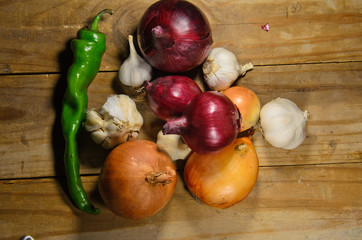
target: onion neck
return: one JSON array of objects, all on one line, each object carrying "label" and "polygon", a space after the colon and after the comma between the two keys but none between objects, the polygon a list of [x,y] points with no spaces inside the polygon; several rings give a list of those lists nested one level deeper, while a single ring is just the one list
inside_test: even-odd
[{"label": "onion neck", "polygon": [[172,48],[172,47],[175,43],[174,39],[172,36],[172,35],[167,28],[164,28],[159,25],[153,28],[152,29],[152,35],[155,41],[154,42],[155,46],[157,49]]},{"label": "onion neck", "polygon": [[158,184],[159,184],[165,185],[174,182],[174,178],[176,174],[175,170],[168,167],[167,167],[165,172],[160,172],[148,174],[145,178],[146,182],[153,185]]},{"label": "onion neck", "polygon": [[169,120],[166,123],[163,127],[162,131],[164,135],[167,134],[174,134],[181,135],[186,131],[187,127],[187,120],[185,116],[181,116],[181,117]]}]

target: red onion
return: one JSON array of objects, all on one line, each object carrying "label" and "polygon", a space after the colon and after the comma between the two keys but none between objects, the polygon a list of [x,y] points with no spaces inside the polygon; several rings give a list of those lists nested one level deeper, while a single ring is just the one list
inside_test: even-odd
[{"label": "red onion", "polygon": [[213,43],[210,25],[207,19],[200,9],[189,2],[181,0],[162,0],[155,3],[148,8],[141,19],[138,29],[138,42],[141,51],[146,60],[154,67],[161,70],[169,72],[183,72],[188,71],[198,66],[204,61],[208,54]]},{"label": "red onion", "polygon": [[270,27],[268,23],[266,23],[266,24],[261,26],[262,29],[268,32],[270,29]]},{"label": "red onion", "polygon": [[182,136],[189,147],[195,152],[202,154],[207,154],[219,151],[231,143],[236,137],[240,128],[241,116],[237,109],[230,99],[221,93],[213,91],[208,91],[200,94],[193,98],[181,117],[169,120],[163,127],[163,134],[177,134]]},{"label": "red onion", "polygon": [[188,104],[194,97],[202,92],[198,85],[194,81],[188,77],[184,76],[168,76],[164,77],[160,77],[156,79],[151,82],[145,82],[145,87],[150,108],[156,115],[159,118],[166,121],[176,117],[180,117],[188,105]]}]

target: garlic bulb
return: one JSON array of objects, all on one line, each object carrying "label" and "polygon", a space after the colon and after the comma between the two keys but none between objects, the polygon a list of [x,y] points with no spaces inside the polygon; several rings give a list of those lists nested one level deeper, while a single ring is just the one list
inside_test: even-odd
[{"label": "garlic bulb", "polygon": [[236,56],[230,51],[224,48],[218,47],[220,48],[213,48],[210,52],[206,60],[203,65],[203,69],[204,77],[206,83],[211,90],[221,91],[225,90],[231,86],[236,79],[240,76],[245,75],[246,71],[247,71],[253,68],[252,62],[243,66],[238,64]]},{"label": "garlic bulb", "polygon": [[128,58],[124,61],[119,70],[119,74],[118,75],[119,79],[124,85],[132,87],[139,87],[146,81],[151,80],[152,76],[152,67],[142,58],[138,55],[135,49],[133,41],[133,36],[129,35],[128,37],[130,50],[130,54]]},{"label": "garlic bulb", "polygon": [[183,141],[180,135],[173,134],[169,134],[165,135],[163,134],[162,130],[158,132],[156,144],[161,148],[165,150],[170,156],[173,161],[179,160],[182,159],[182,160],[186,158],[191,151],[191,150]]},{"label": "garlic bulb", "polygon": [[85,123],[85,129],[90,132],[92,138],[95,143],[100,145],[106,149],[110,149],[129,140],[136,139],[143,124],[143,117],[137,110],[135,102],[131,98],[126,95],[120,94],[122,95],[110,95],[102,107],[99,113],[93,110],[88,111]]},{"label": "garlic bulb", "polygon": [[260,112],[260,123],[261,129],[266,140],[273,146],[278,148],[289,149],[287,150],[294,149],[300,145],[304,140],[306,136],[306,123],[308,116],[308,111],[302,112],[295,103],[287,99],[283,98],[278,98],[266,104],[262,108]]}]

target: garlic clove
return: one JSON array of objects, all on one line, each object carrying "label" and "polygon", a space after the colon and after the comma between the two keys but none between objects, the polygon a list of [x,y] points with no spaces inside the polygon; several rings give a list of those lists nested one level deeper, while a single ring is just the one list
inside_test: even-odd
[{"label": "garlic clove", "polygon": [[91,138],[96,144],[100,145],[104,142],[108,135],[107,132],[103,131],[102,129],[98,129],[96,130],[91,132]]},{"label": "garlic clove", "polygon": [[122,95],[110,95],[105,103],[102,107],[100,112],[98,113],[92,110],[87,113],[88,125],[86,130],[91,132],[91,136],[93,140],[104,148],[110,149],[120,144],[138,137],[138,134],[143,124],[143,117],[137,110],[136,104],[131,98],[126,95],[120,94]]},{"label": "garlic clove", "polygon": [[121,130],[117,132],[118,131],[112,132],[108,132],[108,136],[107,136],[102,144],[102,147],[106,149],[110,149],[118,145],[127,141],[128,139],[128,130],[124,129],[121,129]]},{"label": "garlic clove", "polygon": [[133,36],[129,35],[128,37],[130,50],[130,54],[128,58],[124,61],[119,70],[119,74],[118,75],[120,82],[127,86],[134,87],[139,87],[146,81],[150,81],[152,77],[152,68],[143,58],[138,55],[134,46],[133,40]]},{"label": "garlic clove", "polygon": [[107,122],[110,118],[113,121],[129,122],[132,127],[139,129],[143,124],[143,119],[141,115],[137,110],[136,104],[131,98],[126,95],[120,94],[122,95],[111,95],[103,106],[100,112],[104,117]]},{"label": "garlic clove", "polygon": [[95,111],[93,110],[91,110],[87,112],[87,118],[86,116],[85,126],[84,126],[87,131],[94,131],[103,127],[104,121],[101,115]]},{"label": "garlic clove", "polygon": [[181,136],[175,134],[171,134],[163,135],[162,130],[158,132],[156,144],[161,148],[165,150],[170,156],[173,161],[179,160],[183,160],[191,153],[191,149],[184,143]]},{"label": "garlic clove", "polygon": [[260,113],[260,125],[264,136],[267,142],[269,142],[272,146],[289,150],[294,149],[300,145],[304,140],[306,136],[306,124],[308,112],[307,111],[303,112],[299,108],[295,103],[287,99],[283,98],[278,98],[262,106]]},{"label": "garlic clove", "polygon": [[110,134],[118,132],[122,130],[122,129],[127,127],[127,124],[123,123],[117,119],[111,119],[105,122],[104,129]]}]

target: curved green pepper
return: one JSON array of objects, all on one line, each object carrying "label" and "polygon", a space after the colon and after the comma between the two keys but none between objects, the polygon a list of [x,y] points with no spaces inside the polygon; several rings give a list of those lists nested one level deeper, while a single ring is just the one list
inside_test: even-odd
[{"label": "curved green pepper", "polygon": [[100,12],[94,19],[89,29],[82,29],[78,31],[78,39],[71,40],[71,47],[73,51],[74,62],[68,70],[67,79],[67,87],[63,101],[62,122],[63,133],[65,140],[65,153],[64,158],[66,175],[70,196],[77,207],[82,210],[88,213],[95,214],[99,214],[99,209],[95,208],[90,204],[87,196],[82,184],[79,171],[79,162],[77,142],[77,137],[86,118],[88,103],[87,89],[99,71],[102,57],[106,49],[106,36],[98,31],[98,27],[101,17],[104,13],[113,14],[112,10],[107,9]]}]

